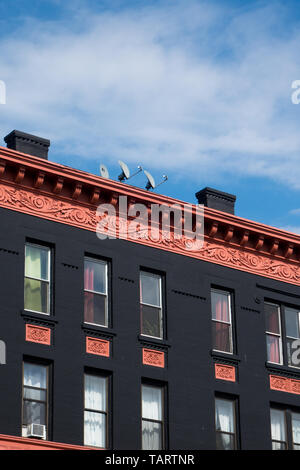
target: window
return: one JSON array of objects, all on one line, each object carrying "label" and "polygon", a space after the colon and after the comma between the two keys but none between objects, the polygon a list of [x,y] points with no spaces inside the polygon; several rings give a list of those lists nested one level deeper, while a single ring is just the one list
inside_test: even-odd
[{"label": "window", "polygon": [[85,374],[85,399],[84,422],[84,445],[97,447],[105,449],[108,445],[107,431],[108,423],[108,411],[107,394],[108,378],[100,376],[88,374]]},{"label": "window", "polygon": [[216,437],[216,444],[217,450],[233,450],[237,448],[236,429],[236,404],[235,400],[232,400],[220,398],[216,398],[215,403],[215,415]]},{"label": "window", "polygon": [[294,409],[282,409],[273,407],[270,411],[271,417],[271,427],[272,449],[275,450],[285,450],[289,449],[300,450],[300,413],[295,411]]},{"label": "window", "polygon": [[107,262],[90,258],[85,258],[84,265],[84,322],[94,324],[106,327],[108,326],[108,269]]},{"label": "window", "polygon": [[293,367],[300,367],[298,356],[298,354],[293,354],[299,348],[299,344],[294,342],[299,342],[300,336],[300,310],[296,308],[293,308],[269,302],[265,302],[264,307],[266,323],[267,360],[272,363],[279,364],[284,364]]},{"label": "window", "polygon": [[293,445],[293,449],[296,450],[300,450],[300,413],[295,413],[294,411],[291,415],[292,419],[292,425]]},{"label": "window", "polygon": [[280,309],[278,305],[269,303],[265,303],[264,307],[265,311],[266,323],[267,354],[268,360],[270,362],[280,364],[282,363],[282,341],[281,330],[280,313]]},{"label": "window", "polygon": [[46,426],[46,436],[47,434],[48,412],[48,366],[45,366],[28,362],[24,362],[23,367],[23,407],[22,430],[22,434],[25,438],[27,435],[27,427],[31,424],[38,424]]},{"label": "window", "polygon": [[164,431],[163,408],[163,389],[162,387],[147,385],[142,385],[142,450],[162,450],[164,447]]},{"label": "window", "polygon": [[159,338],[163,338],[163,329],[162,306],[162,281],[161,276],[151,273],[145,271],[141,271],[140,276],[140,301],[141,323],[141,334],[147,336]]},{"label": "window", "polygon": [[229,353],[233,353],[232,328],[231,298],[231,293],[222,290],[212,289],[211,292],[212,316],[213,328],[213,350]]},{"label": "window", "polygon": [[27,243],[25,247],[25,268],[24,303],[25,310],[28,310],[46,314],[50,314],[50,248],[33,244]]},{"label": "window", "polygon": [[294,342],[300,339],[299,326],[300,310],[286,307],[284,307],[285,322],[286,338],[286,342],[287,362],[289,366],[298,367],[300,365],[297,360],[298,358],[294,362],[293,353],[298,346],[299,348],[299,343],[294,349],[293,344]]},{"label": "window", "polygon": [[285,411],[277,409],[271,409],[271,426],[272,446],[272,450],[283,450],[287,449],[287,441],[286,422]]}]

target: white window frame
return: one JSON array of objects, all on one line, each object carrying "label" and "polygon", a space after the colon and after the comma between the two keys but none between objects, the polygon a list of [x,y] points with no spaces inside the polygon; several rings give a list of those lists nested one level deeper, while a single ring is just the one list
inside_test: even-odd
[{"label": "white window frame", "polygon": [[299,366],[293,365],[288,364],[288,359],[287,342],[286,340],[289,339],[295,340],[300,340],[300,310],[296,308],[292,307],[289,307],[285,305],[283,305],[283,312],[284,316],[285,328],[286,330],[286,309],[294,310],[298,312],[298,321],[299,333],[299,337],[297,338],[289,336],[286,333],[285,339],[286,357],[287,363],[286,365],[289,367],[297,369],[300,369],[300,364]]},{"label": "white window frame", "polygon": [[[25,250],[24,273],[24,287],[25,285],[25,279],[29,279],[38,281],[48,283],[49,287],[47,307],[48,311],[48,313],[43,312],[34,310],[28,309],[25,308],[25,289],[24,292],[24,310],[28,312],[38,313],[43,315],[47,315],[47,316],[51,315],[51,304],[52,290],[51,267],[51,248],[48,246],[40,244],[28,242],[26,242],[25,245]],[[48,252],[48,280],[43,279],[41,278],[37,278],[31,277],[26,275],[26,250],[27,246],[32,246],[41,249],[46,249]]]},{"label": "white window frame", "polygon": [[[160,326],[161,336],[156,336],[148,335],[144,333],[142,333],[142,316],[140,319],[140,326],[141,336],[157,339],[163,339],[164,337],[163,313],[162,296],[162,277],[161,275],[144,270],[140,270],[140,305],[143,305],[158,309],[159,309],[159,320]],[[159,296],[160,306],[146,303],[142,301],[142,274],[145,274],[156,278],[159,279]]]},{"label": "white window frame", "polygon": [[213,292],[218,293],[225,293],[228,297],[229,318],[229,322],[217,320],[212,318],[213,314],[213,312],[211,312],[211,318],[213,322],[226,324],[230,326],[230,338],[229,336],[230,343],[230,347],[231,351],[227,351],[215,349],[212,351],[219,352],[224,354],[228,354],[233,355],[234,351],[233,342],[233,334],[232,313],[232,294],[229,290],[215,288],[211,288],[211,295]]},{"label": "white window frame", "polygon": [[[154,385],[146,383],[142,383],[141,392],[141,442],[143,443],[143,421],[160,424],[161,426],[161,432],[162,448],[159,450],[164,450],[165,448],[165,390],[164,386],[158,385]],[[156,420],[152,419],[144,418],[143,413],[142,406],[143,408],[143,389],[145,386],[155,388],[160,390],[161,394],[161,420]]]},{"label": "white window frame", "polygon": [[[94,447],[100,449],[108,449],[109,435],[108,430],[109,432],[109,377],[104,375],[100,375],[94,374],[88,372],[84,372],[84,407],[83,428],[84,434],[84,446],[90,447]],[[101,414],[105,416],[105,446],[104,448],[97,446],[91,446],[90,444],[86,444],[85,437],[85,414],[86,410],[88,412]],[[86,376],[100,377],[105,380],[105,397],[106,411],[92,409],[86,408],[85,403],[86,385]]]},{"label": "white window frame", "polygon": [[[39,403],[45,403],[46,411],[45,415],[46,419],[46,441],[49,437],[49,412],[50,414],[49,407],[49,365],[47,365],[36,363],[31,361],[27,361],[25,360],[22,364],[22,437],[27,437],[27,425],[23,425],[24,403],[26,401],[35,401]],[[26,363],[36,365],[42,367],[46,369],[46,389],[34,387],[26,386],[24,383],[24,366]],[[46,400],[45,402],[38,400],[31,400],[25,399],[24,395],[24,391],[25,387],[37,390],[44,390],[46,393]]]},{"label": "white window frame", "polygon": [[[264,301],[264,306],[265,304],[277,307],[279,326],[279,334],[271,332],[269,332],[266,328],[265,333],[266,337],[269,336],[274,336],[279,337],[279,341],[280,363],[276,362],[270,361],[268,357],[267,358],[267,362],[271,364],[283,365],[283,340],[282,336],[281,313],[281,306],[278,304],[272,302]],[[267,345],[267,340],[266,342],[266,347]],[[268,350],[267,353],[268,355]]]},{"label": "white window frame", "polygon": [[[106,281],[105,285],[106,289],[106,292],[100,292],[87,289],[84,288],[84,293],[86,292],[94,294],[99,295],[105,296],[105,324],[102,324],[84,321],[85,324],[88,324],[105,328],[109,328],[109,315],[108,308],[109,310],[108,299],[108,263],[107,261],[96,258],[94,258],[90,256],[85,256],[84,259],[84,265],[85,265],[85,261],[88,260],[105,266],[105,277]],[[85,270],[85,266],[84,267]]]}]

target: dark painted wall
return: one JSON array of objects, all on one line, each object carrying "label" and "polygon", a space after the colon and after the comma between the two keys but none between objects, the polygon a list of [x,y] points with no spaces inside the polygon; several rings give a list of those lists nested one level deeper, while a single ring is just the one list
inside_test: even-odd
[{"label": "dark painted wall", "polygon": [[[7,343],[7,365],[0,366],[0,433],[17,435],[21,432],[22,361],[24,357],[45,359],[53,363],[51,439],[55,441],[76,444],[83,444],[83,374],[86,367],[112,373],[112,411],[111,446],[115,449],[137,449],[141,448],[140,427],[140,388],[142,378],[153,379],[166,384],[168,399],[168,448],[173,449],[215,449],[214,412],[214,394],[220,392],[239,397],[240,446],[244,449],[271,449],[269,408],[271,402],[300,406],[299,396],[269,390],[264,329],[263,296],[276,300],[300,305],[300,288],[163,251],[120,240],[99,241],[94,233],[6,210],[1,208],[0,259],[0,297],[1,301],[0,322],[0,338]],[[54,331],[54,341],[51,347],[25,342],[25,320],[23,315],[24,249],[26,237],[53,245],[55,253],[54,277],[55,283],[54,315],[50,318],[40,315],[36,317],[49,322]],[[112,287],[112,315],[113,353],[111,359],[85,354],[85,333],[83,329],[83,261],[85,252],[111,259]],[[161,271],[165,275],[166,297],[166,332],[167,367],[163,369],[142,365],[141,356],[142,343],[139,338],[139,267]],[[211,352],[210,288],[211,284],[232,290],[234,294],[236,353],[232,359],[238,370],[238,383],[228,383],[214,379],[214,359]],[[257,287],[256,283],[280,292],[271,292]]]}]

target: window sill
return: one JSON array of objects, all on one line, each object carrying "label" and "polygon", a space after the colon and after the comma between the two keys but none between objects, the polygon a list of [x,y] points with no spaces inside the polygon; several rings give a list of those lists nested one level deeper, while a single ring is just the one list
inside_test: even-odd
[{"label": "window sill", "polygon": [[21,316],[26,320],[35,321],[40,323],[41,324],[53,325],[58,323],[59,322],[50,315],[41,313],[40,313],[24,310],[22,311],[21,312]]},{"label": "window sill", "polygon": [[171,347],[171,344],[165,340],[164,339],[160,339],[139,334],[138,336],[138,340],[143,344],[147,346],[151,346],[151,345],[155,346],[159,346],[163,348],[167,348]]},{"label": "window sill", "polygon": [[112,337],[116,336],[116,333],[110,328],[92,324],[84,323],[82,323],[81,328],[87,333],[98,333],[102,335],[103,336]]},{"label": "window sill", "polygon": [[224,353],[212,350],[211,349],[210,353],[213,358],[222,361],[224,361],[236,364],[240,362],[241,360],[237,355],[229,353]]},{"label": "window sill", "polygon": [[283,375],[290,377],[292,376],[299,379],[300,377],[300,368],[295,368],[284,365],[270,363],[266,361],[265,365],[268,372],[275,373],[280,373]]}]

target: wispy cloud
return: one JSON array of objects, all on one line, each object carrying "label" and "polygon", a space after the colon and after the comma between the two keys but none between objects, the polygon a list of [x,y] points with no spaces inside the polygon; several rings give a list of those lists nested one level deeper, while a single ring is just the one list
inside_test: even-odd
[{"label": "wispy cloud", "polygon": [[300,236],[300,226],[292,226],[288,225],[288,226],[281,227],[281,229],[286,231],[291,232],[295,234],[299,234]]},{"label": "wispy cloud", "polygon": [[299,160],[300,138],[300,107],[291,104],[291,81],[300,78],[299,29],[291,28],[288,33],[282,34],[280,27],[286,19],[285,4],[272,2],[270,6],[233,11],[228,7],[212,2],[157,2],[151,7],[98,12],[92,15],[83,2],[76,3],[78,9],[72,11],[70,21],[50,22],[27,19],[17,34],[0,38],[0,78],[7,83],[7,105],[1,109],[0,124],[5,133],[16,127],[51,138],[56,144],[55,150],[82,157],[97,158],[105,155],[107,159],[123,158],[133,162],[143,162],[157,167],[188,172],[191,178],[200,173],[209,178],[220,178],[226,175],[260,175],[300,188],[300,165]]}]

